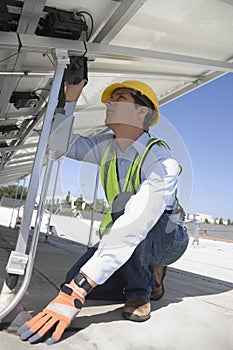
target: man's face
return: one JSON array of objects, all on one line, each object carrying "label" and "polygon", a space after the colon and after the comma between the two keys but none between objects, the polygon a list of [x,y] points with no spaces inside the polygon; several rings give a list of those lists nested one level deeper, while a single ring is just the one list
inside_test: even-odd
[{"label": "man's face", "polygon": [[137,106],[135,105],[134,100],[130,93],[127,89],[119,88],[114,91],[110,99],[106,101],[105,106],[106,104],[106,116],[105,123],[110,129],[114,125],[115,127],[120,124],[137,126],[138,122],[137,116],[138,112]]}]

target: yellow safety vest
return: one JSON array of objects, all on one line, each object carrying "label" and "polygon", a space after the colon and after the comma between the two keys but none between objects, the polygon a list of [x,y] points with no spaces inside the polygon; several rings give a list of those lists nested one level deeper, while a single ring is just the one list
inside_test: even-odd
[{"label": "yellow safety vest", "polygon": [[163,141],[151,137],[141,157],[137,155],[131,164],[128,170],[123,188],[121,189],[118,182],[117,162],[116,149],[113,150],[113,140],[107,147],[103,156],[100,169],[102,185],[110,208],[103,219],[100,226],[100,237],[104,234],[109,233],[113,222],[111,214],[112,212],[112,205],[113,201],[120,192],[132,192],[136,193],[141,183],[141,170],[142,164],[150,148],[156,143],[169,149],[169,146]]}]

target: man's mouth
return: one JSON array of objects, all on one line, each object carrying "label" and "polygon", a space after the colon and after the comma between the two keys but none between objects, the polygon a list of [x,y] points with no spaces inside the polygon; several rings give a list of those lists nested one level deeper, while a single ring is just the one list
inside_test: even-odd
[{"label": "man's mouth", "polygon": [[112,107],[106,107],[106,111],[109,112],[114,112],[115,108],[114,110],[114,107],[110,106]]}]

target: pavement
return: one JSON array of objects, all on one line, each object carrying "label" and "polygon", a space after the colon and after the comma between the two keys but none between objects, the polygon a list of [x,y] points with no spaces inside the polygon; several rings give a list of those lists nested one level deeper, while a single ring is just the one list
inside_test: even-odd
[{"label": "pavement", "polygon": [[[165,294],[161,300],[152,302],[152,309],[151,318],[142,324],[129,321],[123,319],[121,313],[123,304],[118,302],[100,301],[87,301],[81,312],[64,334],[60,342],[52,345],[52,349],[74,350],[79,349],[94,350],[153,350],[233,350],[233,243],[201,238],[198,245],[190,236],[190,242],[187,250],[180,260],[170,266],[165,280]],[[62,238],[50,236],[47,242],[41,233],[32,279],[28,290],[23,298],[22,302],[29,314],[34,315],[43,309],[51,299],[55,298],[67,270],[86,249],[85,245]],[[33,345],[21,341],[15,332],[11,332],[2,322],[0,334],[0,349],[7,350],[48,349],[48,345],[41,343]],[[5,267],[10,251],[14,249],[18,232],[0,225],[0,283],[2,284],[5,273]],[[21,276],[19,284],[23,281]]]}]

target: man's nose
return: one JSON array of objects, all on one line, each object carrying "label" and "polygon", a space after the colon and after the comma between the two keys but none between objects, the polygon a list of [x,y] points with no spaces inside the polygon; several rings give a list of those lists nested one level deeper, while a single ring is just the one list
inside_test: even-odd
[{"label": "man's nose", "polygon": [[108,108],[108,106],[112,106],[114,101],[113,101],[111,97],[110,99],[106,100],[105,104]]}]

